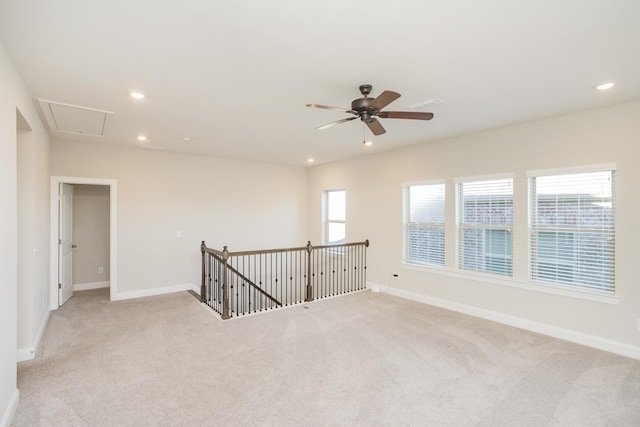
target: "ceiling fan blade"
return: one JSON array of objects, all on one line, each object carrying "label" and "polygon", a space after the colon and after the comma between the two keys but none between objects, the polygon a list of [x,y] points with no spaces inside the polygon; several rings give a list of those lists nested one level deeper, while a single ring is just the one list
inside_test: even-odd
[{"label": "ceiling fan blade", "polygon": [[388,111],[383,112],[379,112],[377,117],[386,118],[393,118],[408,119],[427,120],[431,120],[434,116],[434,114],[429,112],[406,112]]},{"label": "ceiling fan blade", "polygon": [[348,117],[350,118],[343,119],[336,121],[320,126],[315,129],[319,130],[323,130],[329,128],[338,124],[344,123],[355,119],[359,117]]},{"label": "ceiling fan blade", "polygon": [[380,135],[386,133],[386,131],[382,125],[378,120],[374,119],[370,120],[372,121],[366,122],[367,125],[374,135]]},{"label": "ceiling fan blade", "polygon": [[401,96],[399,93],[391,91],[384,91],[369,104],[369,107],[375,109],[380,110]]},{"label": "ceiling fan blade", "polygon": [[338,107],[335,107],[311,103],[313,104],[306,104],[307,107],[314,108],[318,108],[331,110],[349,113],[356,114],[357,114],[355,111],[342,108]]}]

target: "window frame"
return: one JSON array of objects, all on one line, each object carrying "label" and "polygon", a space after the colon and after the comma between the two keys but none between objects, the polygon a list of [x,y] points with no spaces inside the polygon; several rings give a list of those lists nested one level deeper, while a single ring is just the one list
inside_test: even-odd
[{"label": "window frame", "polygon": [[[616,165],[611,163],[598,165],[542,170],[533,170],[526,173],[528,192],[528,278],[529,282],[537,286],[543,286],[610,297],[615,297],[617,292],[616,281],[616,250],[615,246],[616,224]],[[608,261],[607,265],[611,272],[611,281],[605,286],[598,286],[593,283],[578,283],[574,279],[581,264],[578,259],[578,252],[580,247],[579,240],[580,235],[593,234],[593,228],[563,224],[562,228],[542,225],[537,225],[538,208],[536,188],[536,178],[595,173],[600,172],[611,172],[610,188],[611,194],[611,226],[608,230],[611,236],[607,239],[611,242],[611,253],[600,259]],[[554,257],[540,257],[539,250],[541,246],[537,237],[539,233],[571,234],[573,247],[572,258],[576,261],[572,264],[567,260],[558,260],[558,255]],[[557,265],[572,265],[572,280],[558,280],[559,273],[556,267],[556,280],[540,278],[540,259],[546,260]],[[602,226],[600,230],[606,230]]]},{"label": "window frame", "polygon": [[[455,225],[456,233],[455,240],[456,244],[455,267],[457,271],[472,274],[487,275],[492,277],[496,277],[513,279],[513,244],[514,212],[513,208],[514,198],[514,178],[513,174],[498,174],[492,175],[454,178],[455,192]],[[510,181],[511,189],[510,199],[511,203],[510,207],[511,211],[510,213],[511,223],[502,224],[488,223],[476,224],[464,222],[465,207],[464,204],[464,185],[472,183],[493,182],[495,181]],[[509,269],[504,274],[498,271],[492,270],[487,268],[487,258],[495,257],[496,253],[489,253],[485,252],[486,238],[486,230],[492,230],[503,231],[510,234],[510,255],[503,258],[509,260]],[[481,231],[482,261],[483,268],[478,268],[474,269],[465,267],[465,250],[463,241],[466,230],[474,230]]]},{"label": "window frame", "polygon": [[[346,195],[346,189],[339,189],[323,190],[323,225],[322,240],[324,245],[340,244],[330,242],[330,229],[332,224],[342,224],[344,227],[344,243],[346,243],[346,208],[347,204]],[[330,219],[330,213],[331,209],[330,204],[330,193],[338,193],[340,192],[344,193],[344,219]]]},{"label": "window frame", "polygon": [[[445,180],[436,180],[432,181],[426,181],[402,183],[402,263],[423,267],[441,269],[446,268],[446,225],[447,221],[446,202],[447,185]],[[442,221],[410,222],[410,212],[411,204],[410,193],[412,187],[420,187],[425,186],[442,187]],[[408,235],[411,224],[416,224],[433,230],[438,229],[442,229],[442,252],[438,253],[440,260],[434,259],[428,259],[423,262],[415,258],[411,258],[408,252],[409,250]]]}]

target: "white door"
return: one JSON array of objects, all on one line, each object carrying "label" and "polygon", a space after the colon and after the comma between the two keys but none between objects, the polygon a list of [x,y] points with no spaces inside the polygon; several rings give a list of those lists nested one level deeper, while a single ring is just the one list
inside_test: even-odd
[{"label": "white door", "polygon": [[58,229],[59,243],[58,255],[59,261],[58,272],[59,294],[59,306],[61,306],[73,296],[73,284],[72,275],[73,257],[72,228],[73,222],[72,218],[73,210],[73,186],[69,184],[60,183],[59,214],[59,231]]}]

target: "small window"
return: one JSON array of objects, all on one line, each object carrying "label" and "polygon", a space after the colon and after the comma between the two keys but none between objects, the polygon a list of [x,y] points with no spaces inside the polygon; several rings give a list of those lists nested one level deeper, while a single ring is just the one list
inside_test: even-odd
[{"label": "small window", "polygon": [[325,244],[342,244],[346,243],[346,190],[332,190],[325,192],[325,230],[324,234]]},{"label": "small window", "polygon": [[445,184],[429,184],[427,185],[411,185],[403,188],[403,258],[404,262],[440,267],[444,267],[445,238],[444,234],[445,216]]},{"label": "small window", "polygon": [[615,247],[615,229],[614,170],[607,170],[573,174],[530,176],[529,181],[531,202],[530,207],[530,279],[578,287],[610,294],[614,293]]},{"label": "small window", "polygon": [[456,187],[457,195],[457,225],[458,239],[457,256],[458,268],[471,271],[483,272],[511,276],[512,272],[512,236],[513,214],[513,179],[505,179],[459,182]]}]

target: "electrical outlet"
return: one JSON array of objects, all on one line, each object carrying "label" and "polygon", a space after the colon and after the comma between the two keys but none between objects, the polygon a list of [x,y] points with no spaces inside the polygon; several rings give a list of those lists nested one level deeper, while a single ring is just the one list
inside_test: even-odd
[{"label": "electrical outlet", "polygon": [[179,229],[176,233],[176,237],[179,238],[183,237],[182,236],[182,233]]},{"label": "electrical outlet", "polygon": [[99,267],[98,270],[98,274],[102,274],[104,273],[104,269],[103,267]]}]

